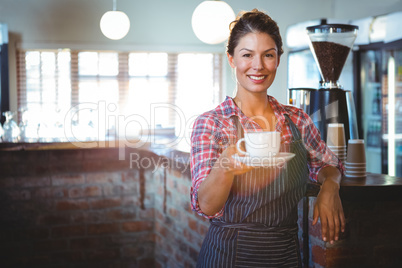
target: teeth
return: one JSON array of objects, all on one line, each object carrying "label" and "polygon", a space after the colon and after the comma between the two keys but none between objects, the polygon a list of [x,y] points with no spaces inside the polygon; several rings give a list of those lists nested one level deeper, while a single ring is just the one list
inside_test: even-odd
[{"label": "teeth", "polygon": [[261,80],[265,78],[265,76],[250,76],[252,75],[248,76],[252,79],[257,80]]}]

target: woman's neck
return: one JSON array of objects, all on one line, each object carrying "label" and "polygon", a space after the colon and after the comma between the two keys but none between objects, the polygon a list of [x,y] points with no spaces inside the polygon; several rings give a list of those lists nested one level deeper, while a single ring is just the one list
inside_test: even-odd
[{"label": "woman's neck", "polygon": [[257,94],[254,93],[250,94],[236,94],[234,100],[236,104],[242,111],[245,115],[257,123],[263,129],[272,131],[275,130],[275,126],[277,121],[274,111],[271,106],[269,102],[268,98],[266,94]]},{"label": "woman's neck", "polygon": [[238,92],[234,98],[234,100],[236,104],[242,111],[245,115],[249,117],[256,116],[260,116],[269,113],[273,112],[273,111],[269,103],[268,97],[267,97],[266,93],[249,93],[247,92],[246,94]]}]

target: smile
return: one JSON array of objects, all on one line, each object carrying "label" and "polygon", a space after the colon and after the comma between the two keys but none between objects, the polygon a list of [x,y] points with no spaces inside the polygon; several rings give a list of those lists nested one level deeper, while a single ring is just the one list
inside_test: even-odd
[{"label": "smile", "polygon": [[262,80],[266,78],[266,76],[257,76],[249,75],[248,77],[254,80]]}]

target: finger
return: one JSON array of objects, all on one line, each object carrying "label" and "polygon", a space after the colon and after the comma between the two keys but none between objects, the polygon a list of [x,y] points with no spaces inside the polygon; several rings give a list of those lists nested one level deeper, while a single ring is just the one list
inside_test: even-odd
[{"label": "finger", "polygon": [[328,230],[327,232],[329,233],[328,242],[329,240],[331,244],[332,244],[334,240],[335,230],[334,215],[333,216],[332,214],[330,218],[328,218]]},{"label": "finger", "polygon": [[339,238],[339,236],[340,224],[339,215],[336,215],[334,218],[334,239],[336,242]]},{"label": "finger", "polygon": [[343,210],[342,208],[339,213],[340,214],[339,216],[341,224],[341,231],[344,232],[345,232],[345,228],[346,222]]},{"label": "finger", "polygon": [[313,215],[313,220],[312,225],[314,225],[318,222],[319,212],[317,205],[314,206]]},{"label": "finger", "polygon": [[328,230],[327,226],[328,222],[326,217],[321,215],[320,220],[321,218],[321,223],[322,237],[323,241],[328,241]]}]

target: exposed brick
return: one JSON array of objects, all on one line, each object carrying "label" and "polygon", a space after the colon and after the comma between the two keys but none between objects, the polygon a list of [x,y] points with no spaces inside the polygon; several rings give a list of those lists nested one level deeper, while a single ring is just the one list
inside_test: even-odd
[{"label": "exposed brick", "polygon": [[117,172],[107,173],[109,172],[104,172],[100,173],[90,173],[86,175],[86,182],[92,184],[114,184],[121,183],[121,180],[122,174]]},{"label": "exposed brick", "polygon": [[101,209],[115,207],[121,206],[122,202],[120,198],[109,198],[105,199],[98,199],[90,201],[90,207],[93,209]]},{"label": "exposed brick", "polygon": [[70,222],[70,218],[69,215],[63,214],[46,214],[44,215],[40,215],[37,220],[37,224],[40,225],[54,225],[67,224]]},{"label": "exposed brick", "polygon": [[99,211],[73,211],[75,212],[70,212],[69,215],[71,218],[71,222],[74,223],[96,223],[100,222],[104,219],[104,215],[103,212]]},{"label": "exposed brick", "polygon": [[98,260],[96,261],[103,260],[108,260],[115,259],[119,258],[119,250],[117,249],[95,249],[97,250],[90,251],[86,254],[88,260]]},{"label": "exposed brick", "polygon": [[[0,189],[5,188],[11,188],[15,186],[15,182],[14,178],[0,178]],[[0,169],[1,171],[1,167]]]},{"label": "exposed brick", "polygon": [[197,231],[198,227],[198,222],[190,218],[188,218],[188,225],[191,230],[196,231]]},{"label": "exposed brick", "polygon": [[145,268],[154,267],[155,265],[155,259],[153,258],[143,258],[138,261],[138,267],[141,268]]},{"label": "exposed brick", "polygon": [[138,196],[132,196],[128,195],[126,196],[122,196],[120,199],[122,203],[120,204],[123,206],[128,207],[133,206],[137,206],[138,204]]},{"label": "exposed brick", "polygon": [[89,206],[86,200],[65,200],[61,201],[56,201],[55,205],[56,209],[60,211],[75,210],[84,210],[89,208]]},{"label": "exposed brick", "polygon": [[107,211],[105,214],[105,219],[111,221],[118,221],[122,220],[135,219],[136,215],[135,211],[132,209],[115,209],[113,210]]},{"label": "exposed brick", "polygon": [[138,187],[138,183],[134,184],[135,183],[127,183],[120,186],[121,195],[122,194],[126,195],[131,194],[129,195],[134,194],[138,195],[139,192]]},{"label": "exposed brick", "polygon": [[173,168],[169,168],[168,170],[170,175],[174,176],[176,178],[181,178],[183,176],[182,172],[177,169]]},{"label": "exposed brick", "polygon": [[122,227],[124,231],[129,232],[135,232],[148,231],[152,231],[153,229],[153,223],[148,221],[136,221],[132,222],[126,222],[122,224]]},{"label": "exposed brick", "polygon": [[52,254],[52,258],[54,262],[59,262],[68,263],[81,261],[85,260],[85,256],[84,256],[83,252],[79,251],[63,251],[61,252],[56,252]]},{"label": "exposed brick", "polygon": [[69,197],[72,198],[92,197],[103,195],[100,187],[98,186],[87,186],[85,187],[74,187],[70,189],[69,190]]},{"label": "exposed brick", "polygon": [[102,185],[102,190],[103,196],[107,196],[106,197],[110,196],[114,196],[121,195],[121,194],[123,191],[123,186],[121,185],[105,184],[107,185]]},{"label": "exposed brick", "polygon": [[68,241],[66,240],[44,240],[42,241],[36,241],[34,244],[35,251],[58,251],[67,249],[68,245]]},{"label": "exposed brick", "polygon": [[36,199],[58,198],[66,197],[67,195],[67,190],[63,188],[57,187],[58,188],[50,187],[46,187],[44,188],[37,188],[32,190],[32,197]]},{"label": "exposed brick", "polygon": [[187,197],[190,195],[190,187],[186,185],[180,184],[179,183],[178,189],[179,193]]},{"label": "exposed brick", "polygon": [[105,246],[105,240],[104,238],[96,237],[89,237],[84,238],[72,239],[70,241],[70,248],[74,250],[81,250],[90,249],[101,248]]},{"label": "exposed brick", "polygon": [[50,253],[44,252],[36,252],[36,254],[21,256],[15,260],[17,264],[16,267],[39,267],[44,265],[48,265],[52,260]]},{"label": "exposed brick", "polygon": [[120,228],[119,224],[111,223],[102,223],[100,224],[94,224],[88,225],[88,234],[90,235],[109,234],[118,233],[120,232]]},{"label": "exposed brick", "polygon": [[155,231],[163,237],[166,238],[168,234],[168,229],[159,222],[156,222],[155,225]]},{"label": "exposed brick", "polygon": [[33,187],[39,187],[50,186],[50,178],[48,177],[25,177],[21,178],[15,179],[15,186],[24,188]]},{"label": "exposed brick", "polygon": [[178,210],[173,208],[169,208],[168,213],[169,211],[169,215],[171,215],[173,217],[177,217],[179,215],[179,211]]},{"label": "exposed brick", "polygon": [[198,232],[201,236],[205,236],[206,235],[208,231],[208,227],[203,224],[199,224],[198,227]]},{"label": "exposed brick", "polygon": [[155,217],[155,209],[153,208],[147,208],[144,210],[140,209],[138,212],[138,216],[142,219],[154,219]]},{"label": "exposed brick", "polygon": [[64,186],[73,185],[84,184],[85,182],[85,178],[83,174],[75,174],[73,175],[64,175],[52,176],[52,185],[55,186]]},{"label": "exposed brick", "polygon": [[134,244],[134,246],[131,245],[123,247],[122,250],[122,257],[127,258],[132,258],[139,259],[139,258],[144,256],[145,251],[143,247],[139,247],[139,246]]},{"label": "exposed brick", "polygon": [[135,170],[134,170],[131,172],[122,173],[122,182],[125,183],[130,183],[128,182],[134,183],[138,183],[139,179],[139,172]]},{"label": "exposed brick", "polygon": [[15,190],[11,191],[8,191],[8,196],[9,196],[11,200],[18,201],[30,200],[31,198],[31,194],[30,190]]},{"label": "exposed brick", "polygon": [[71,237],[82,236],[86,234],[86,227],[84,226],[79,225],[77,226],[67,226],[57,227],[53,227],[51,231],[52,235],[52,237]]},{"label": "exposed brick", "polygon": [[190,258],[195,262],[196,262],[198,258],[199,250],[195,249],[194,248],[190,246],[189,248],[188,246]]},{"label": "exposed brick", "polygon": [[14,233],[14,239],[18,241],[21,240],[30,240],[41,239],[45,239],[49,237],[49,229],[47,228],[37,228],[33,229],[18,229],[14,230],[13,235]]}]

